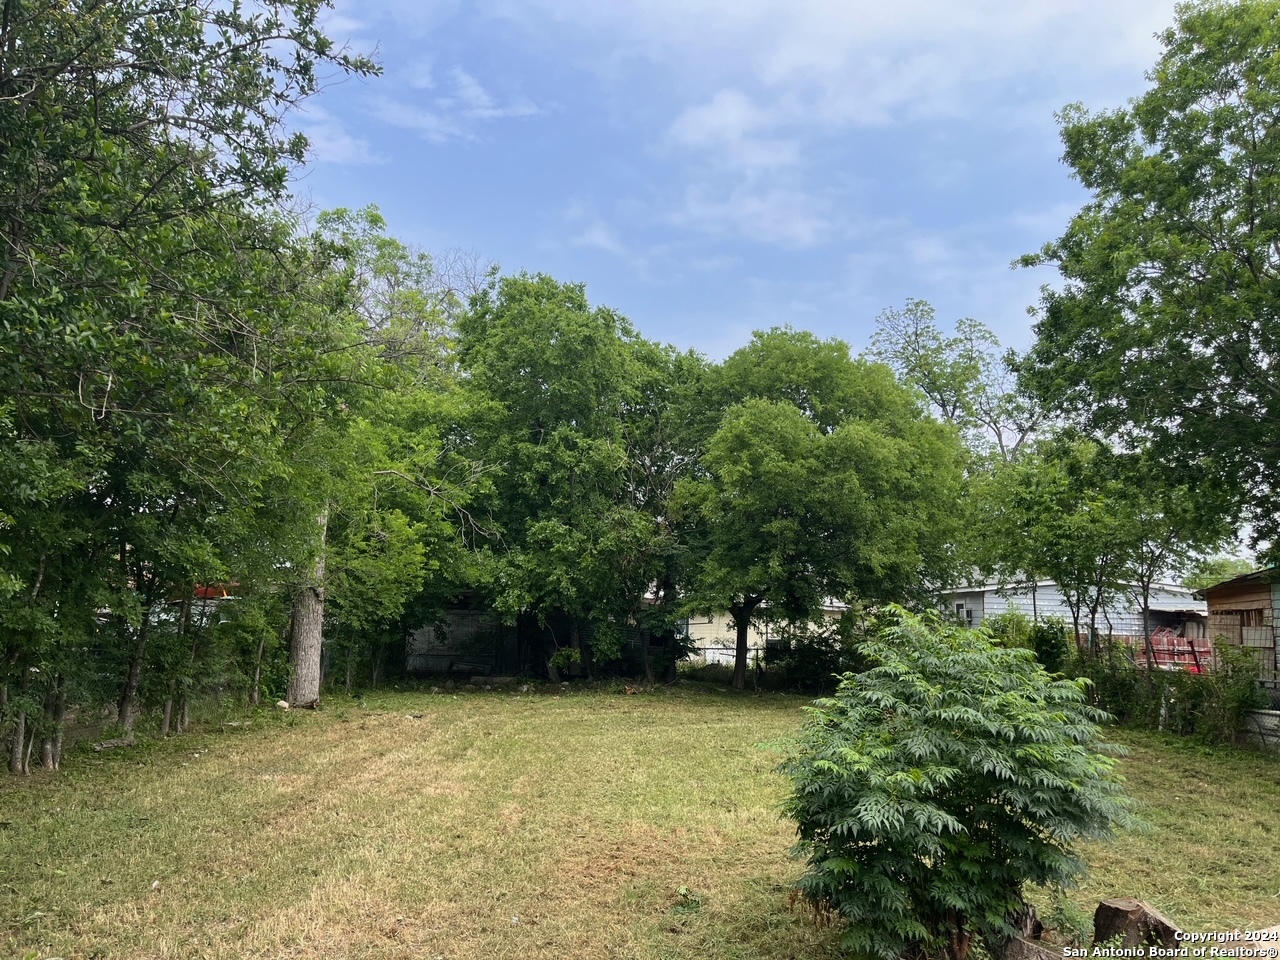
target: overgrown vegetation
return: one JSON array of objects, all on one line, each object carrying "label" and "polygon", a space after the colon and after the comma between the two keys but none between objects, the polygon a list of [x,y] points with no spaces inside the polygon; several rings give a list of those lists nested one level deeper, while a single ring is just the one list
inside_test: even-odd
[{"label": "overgrown vegetation", "polygon": [[[1185,236],[1169,191],[1148,194],[1117,172],[1139,155],[1171,183],[1183,175],[1161,151],[1168,141],[1225,164],[1272,164],[1268,146],[1222,147],[1179,114],[1180,95],[1233,130],[1192,63],[1204,55],[1259,104],[1257,58],[1275,32],[1274,0],[1182,7],[1141,114],[1121,111],[1114,124],[1073,108],[1063,116],[1068,161],[1096,196],[1062,241],[1030,260],[1060,265],[1069,283],[1046,297],[1035,352],[1020,358],[969,317],[945,333],[924,301],[883,312],[867,354],[791,327],[760,330],[722,362],[649,340],[620,312],[589,301],[584,283],[501,271],[478,258],[418,251],[394,238],[377,209],[326,211],[307,223],[290,213],[289,179],[306,158],[306,138],[288,131],[288,112],[319,91],[319,75],[376,75],[376,63],[336,47],[324,31],[325,0],[259,0],[246,4],[4,0],[0,26],[0,546],[0,734],[11,773],[59,768],[67,718],[112,718],[125,744],[144,726],[181,734],[200,696],[314,705],[322,692],[373,687],[403,672],[405,635],[457,606],[495,613],[517,634],[518,669],[536,677],[669,676],[684,649],[678,626],[690,613],[728,615],[738,631],[732,684],[748,687],[748,625],[768,617],[782,638],[763,683],[815,691],[861,662],[855,634],[819,620],[831,600],[859,610],[893,602],[922,607],[976,572],[1010,582],[1052,576],[1068,600],[1076,636],[1122,591],[1148,598],[1157,575],[1213,576],[1234,566],[1195,563],[1229,541],[1240,508],[1266,503],[1270,419],[1179,407],[1177,389],[1135,393],[1124,359],[1156,329],[1173,332],[1147,358],[1187,333],[1182,302],[1158,278],[1206,274],[1202,233]],[[1081,666],[1117,715],[1222,741],[1248,701],[1242,661],[1212,680],[1141,678],[1106,655]],[[1200,383],[1229,382],[1245,398],[1274,393],[1274,367],[1239,360],[1273,355],[1266,286],[1240,273],[1252,302],[1197,287],[1216,323],[1196,331]],[[1057,628],[1007,618],[990,624],[1009,645],[1030,647],[1051,671],[1067,664]],[[1221,218],[1239,201],[1258,224],[1256,197],[1198,182],[1202,206]],[[1135,421],[1128,403],[1159,395],[1163,428]],[[1116,242],[1129,256],[1114,272],[1080,252]],[[1224,246],[1248,260],[1271,241],[1250,229]],[[1155,384],[1177,366],[1166,359],[1140,368]],[[1096,344],[1109,361],[1093,374]]]},{"label": "overgrown vegetation", "polygon": [[1057,891],[1077,884],[1086,869],[1078,851],[1081,839],[1110,837],[1117,827],[1135,825],[1098,726],[1106,715],[1086,703],[1086,684],[1049,676],[1028,650],[994,645],[981,633],[892,607],[862,651],[873,664],[866,672],[846,676],[835,695],[811,706],[797,752],[783,765],[793,784],[784,810],[796,823],[808,868],[798,888],[815,909],[839,915],[847,924],[842,942],[855,953],[889,959],[946,956],[964,960],[980,937],[994,953],[1012,933],[1011,920],[1031,886]]},{"label": "overgrown vegetation", "polygon": [[1259,665],[1252,651],[1220,642],[1216,646],[1217,668],[1201,672],[1149,669],[1137,665],[1127,645],[1112,642],[1104,645],[1097,655],[1075,654],[1063,668],[1069,675],[1089,678],[1094,700],[1123,724],[1195,738],[1208,744],[1241,744],[1245,735],[1247,712],[1265,707],[1270,702],[1257,683]]}]

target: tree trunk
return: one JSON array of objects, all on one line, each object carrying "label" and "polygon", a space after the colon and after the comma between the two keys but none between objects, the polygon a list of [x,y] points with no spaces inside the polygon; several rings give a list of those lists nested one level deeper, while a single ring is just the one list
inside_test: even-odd
[{"label": "tree trunk", "polygon": [[66,712],[66,682],[64,674],[59,674],[56,679],[55,688],[55,707],[53,741],[52,769],[56,770],[60,769],[64,735],[64,728]]},{"label": "tree trunk", "polygon": [[20,711],[17,716],[17,720],[12,739],[9,761],[9,770],[12,775],[21,775],[26,772],[23,765],[23,749],[25,745],[26,727],[26,716],[25,711]]},{"label": "tree trunk", "polygon": [[324,606],[325,540],[328,511],[326,507],[317,520],[320,530],[320,547],[317,553],[310,581],[300,586],[294,599],[290,651],[291,675],[286,699],[291,706],[307,706],[316,704],[320,697],[322,635]]},{"label": "tree trunk", "polygon": [[[178,685],[176,677],[171,677],[163,712],[161,736],[166,737],[170,734]],[[193,582],[186,590],[186,595],[181,604],[177,634],[177,639],[179,643],[184,639],[189,627],[195,586]],[[188,665],[189,669],[194,665],[195,641],[193,641],[191,656]],[[202,609],[202,621],[207,619],[207,596]],[[198,631],[193,632],[198,638]],[[185,689],[182,696],[185,698]]]},{"label": "tree trunk", "polygon": [[571,649],[575,650],[578,656],[576,662],[570,666],[569,671],[570,676],[581,676],[587,673],[586,668],[586,659],[578,622],[576,618],[571,621],[570,634],[570,643]]},{"label": "tree trunk", "polygon": [[176,678],[171,678],[163,710],[161,733],[162,737],[167,737],[169,736],[175,701],[176,685]]},{"label": "tree trunk", "polygon": [[47,771],[54,769],[54,732],[56,721],[56,700],[57,692],[56,685],[48,691],[45,698],[44,711],[46,733],[41,739],[41,748],[40,753],[42,769]]},{"label": "tree trunk", "polygon": [[730,613],[735,625],[736,633],[735,658],[732,686],[734,690],[745,690],[748,661],[748,634],[751,615],[761,601],[761,597],[747,596],[742,602],[731,604]]},{"label": "tree trunk", "polygon": [[262,663],[265,647],[265,632],[261,635],[257,650],[254,675],[250,696],[250,705],[255,706],[260,705],[260,686],[262,667]]},{"label": "tree trunk", "polygon": [[1151,637],[1149,606],[1150,584],[1142,583],[1143,627],[1144,647],[1146,652],[1149,671],[1154,670],[1156,665],[1155,653]]},{"label": "tree trunk", "polygon": [[144,609],[141,623],[138,629],[137,644],[118,703],[118,719],[125,733],[126,740],[132,738],[134,731],[136,702],[148,639],[148,631],[151,614],[151,607],[149,603]]}]

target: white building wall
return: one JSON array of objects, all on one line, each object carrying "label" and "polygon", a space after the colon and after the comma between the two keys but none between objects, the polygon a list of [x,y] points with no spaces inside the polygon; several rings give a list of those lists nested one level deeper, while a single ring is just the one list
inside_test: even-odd
[{"label": "white building wall", "polygon": [[[1030,584],[1006,585],[989,584],[946,594],[945,608],[978,627],[986,617],[1012,611],[1020,613],[1031,619],[1059,618],[1069,625],[1072,621],[1071,610],[1058,586],[1050,581],[1039,581],[1034,587]],[[1100,631],[1121,635],[1142,635],[1143,621],[1140,594],[1135,590],[1116,597],[1099,612],[1097,622]],[[1188,589],[1176,584],[1153,584],[1150,597],[1151,610],[1189,610],[1207,617],[1207,607],[1204,601],[1196,600]],[[1088,611],[1081,611],[1081,630],[1087,630]]]},{"label": "white building wall", "polygon": [[[703,658],[709,663],[721,663],[733,665],[735,661],[736,639],[736,628],[729,614],[717,614],[712,616],[693,617],[688,620],[688,634],[696,650],[694,656]],[[753,623],[748,628],[748,651],[763,651],[767,634]]]}]

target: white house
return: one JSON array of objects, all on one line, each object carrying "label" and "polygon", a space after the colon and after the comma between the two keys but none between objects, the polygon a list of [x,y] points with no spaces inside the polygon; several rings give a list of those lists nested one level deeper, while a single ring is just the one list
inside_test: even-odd
[{"label": "white house", "polygon": [[[684,631],[694,647],[692,657],[702,659],[709,663],[735,664],[736,628],[731,616],[725,613],[715,615],[691,617],[684,623]],[[767,623],[758,623],[753,619],[748,628],[748,657],[752,660],[757,656],[762,657],[772,635],[772,626]],[[837,619],[848,609],[847,605],[833,599],[827,599],[823,605],[823,615],[830,619]]]},{"label": "white house", "polygon": [[[1055,616],[1070,626],[1072,619],[1071,610],[1057,584],[1050,580],[1009,584],[993,583],[967,586],[944,594],[944,608],[975,628],[987,617],[1015,610],[1036,622]],[[1181,637],[1205,638],[1208,613],[1207,604],[1182,585],[1171,583],[1152,584],[1148,608],[1150,630],[1169,629]],[[1141,637],[1143,633],[1143,614],[1140,589],[1132,586],[1122,591],[1098,613],[1097,624],[1101,633],[1127,637]],[[1081,612],[1081,632],[1088,631],[1087,610]]]}]

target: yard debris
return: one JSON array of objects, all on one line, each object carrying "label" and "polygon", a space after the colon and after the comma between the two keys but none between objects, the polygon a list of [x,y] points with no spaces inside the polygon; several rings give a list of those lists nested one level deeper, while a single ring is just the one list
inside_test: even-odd
[{"label": "yard debris", "polygon": [[92,749],[97,752],[123,747],[131,747],[135,745],[134,737],[129,737],[119,738],[103,741],[92,745]]},{"label": "yard debris", "polygon": [[1160,945],[1169,949],[1179,945],[1178,935],[1181,931],[1174,923],[1157,910],[1141,901],[1128,897],[1107,899],[1100,902],[1094,917],[1094,945],[1113,941],[1117,936],[1122,939],[1121,947],[1132,949],[1142,946]]},{"label": "yard debris", "polygon": [[290,704],[285,700],[280,700],[276,702],[276,707],[283,710],[290,710]]}]

